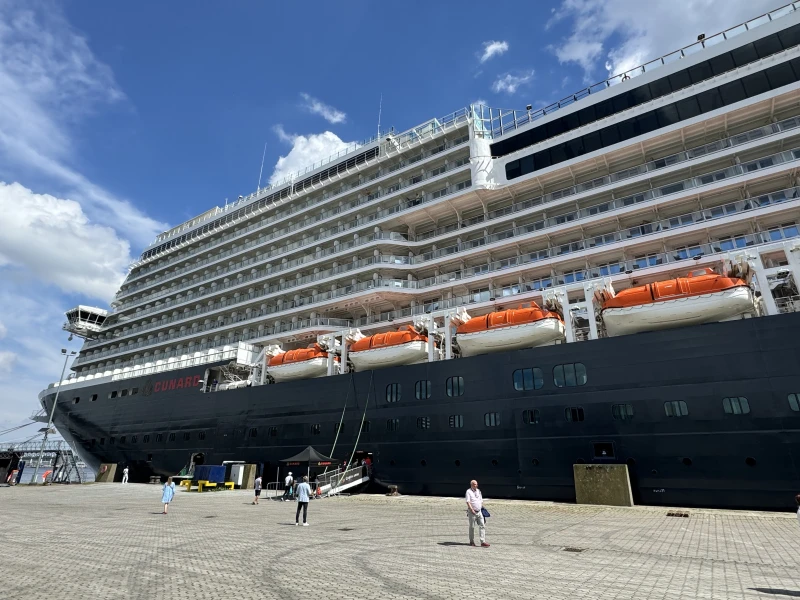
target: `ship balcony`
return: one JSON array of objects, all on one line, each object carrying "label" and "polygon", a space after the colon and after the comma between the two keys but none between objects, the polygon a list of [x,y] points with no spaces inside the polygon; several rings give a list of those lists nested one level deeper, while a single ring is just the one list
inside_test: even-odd
[{"label": "ship balcony", "polygon": [[[282,316],[302,307],[308,308],[325,301],[383,287],[408,294],[405,290],[428,290],[449,286],[462,281],[475,281],[488,278],[499,272],[510,274],[523,273],[537,263],[550,265],[555,260],[585,255],[590,252],[617,250],[633,243],[646,243],[650,239],[660,239],[667,231],[703,231],[716,222],[725,225],[768,211],[795,212],[800,205],[800,189],[793,188],[686,214],[673,216],[656,222],[583,239],[416,281],[394,280],[369,281],[344,287],[327,293],[291,301],[288,308],[283,305],[268,307],[219,321],[208,323],[199,328],[173,332],[168,335],[82,356],[75,363],[80,364],[174,339],[200,334],[204,331],[245,321],[249,322],[271,315]],[[768,231],[714,242],[705,246],[696,244],[675,251],[670,255],[672,261],[684,260],[709,253],[713,254],[782,239],[791,239],[797,236],[796,227],[775,227]],[[200,314],[215,313],[223,309],[223,304],[204,308],[196,314],[192,311],[146,325],[147,328],[127,330],[120,338],[149,330],[162,328],[176,321],[192,320]],[[492,249],[472,241],[471,248],[480,248],[482,253]],[[225,305],[242,307],[249,299],[243,302],[226,301]],[[403,260],[396,260],[394,265],[408,264]],[[118,337],[106,342],[117,342]]]},{"label": "ship balcony", "polygon": [[[555,231],[587,221],[591,222],[602,216],[607,219],[616,218],[637,209],[636,205],[647,203],[664,198],[687,199],[687,191],[699,188],[713,188],[715,192],[722,190],[724,186],[739,185],[737,178],[770,171],[777,166],[797,160],[796,156],[800,156],[800,150],[792,150],[765,157],[677,182],[670,183],[655,189],[533,222],[461,244],[454,245],[415,257],[411,262],[417,264],[477,247],[489,245],[500,241],[523,237],[527,240],[536,235],[553,235]],[[197,298],[210,294],[219,293],[233,286],[241,287],[268,276],[262,272],[256,271],[249,275],[216,287],[164,303],[148,309],[146,313],[138,313],[135,318],[194,302]],[[282,288],[270,286],[264,293],[268,294],[322,280],[331,276],[329,272],[323,272],[282,283]],[[89,343],[95,345],[105,340],[99,340]],[[400,259],[400,265],[408,262]],[[351,270],[348,265],[341,268]],[[399,259],[392,259],[396,264]]]},{"label": "ship balcony", "polygon": [[[129,296],[139,290],[147,288],[210,264],[252,247],[273,242],[336,218],[353,215],[363,206],[384,203],[395,195],[398,203],[341,226],[330,228],[324,232],[312,234],[308,242],[303,247],[360,227],[368,227],[377,219],[392,215],[399,211],[397,207],[406,204],[411,208],[424,202],[437,199],[440,189],[424,194],[424,187],[443,181],[450,175],[463,171],[465,175],[469,170],[469,160],[466,156],[441,169],[436,169],[415,176],[342,205],[254,240],[232,249],[226,250],[211,258],[207,258],[190,264],[150,280],[131,285],[127,285],[117,293],[117,300]],[[263,221],[250,225],[239,231],[231,232],[213,243],[197,250],[204,252],[230,242],[245,238],[250,233],[264,229],[269,223]],[[293,242],[275,251],[272,255],[280,255],[288,250],[300,247],[299,242]],[[167,268],[173,264],[190,260],[190,255],[175,259],[160,266]],[[412,199],[405,198],[410,194]]]},{"label": "ship balcony", "polygon": [[[363,191],[366,187],[380,185],[390,177],[396,177],[408,174],[411,170],[425,165],[432,159],[438,160],[453,153],[457,148],[466,146],[470,135],[466,133],[453,139],[436,140],[454,132],[468,124],[466,111],[459,111],[438,122],[437,126],[423,126],[424,133],[407,132],[393,137],[382,145],[383,151],[373,162],[378,163],[392,161],[384,167],[363,176],[364,166],[359,166],[333,178],[324,180],[317,185],[290,193],[290,197],[298,198],[309,189],[313,192],[333,182],[345,182],[336,190],[327,192],[313,200],[302,203],[293,202],[288,211],[282,211],[270,217],[270,223],[287,218],[292,214],[300,212],[304,213],[315,204],[327,204],[356,190]],[[261,193],[255,193],[224,209],[230,210],[243,203],[247,204],[241,218],[231,219],[223,225],[226,228],[245,219],[250,215],[264,207],[274,208],[278,203],[266,201],[264,197],[257,203],[256,199]],[[431,142],[430,148],[424,148],[417,154],[408,156],[405,160],[391,160],[396,156],[426,142]],[[157,254],[132,264],[133,269],[161,254]],[[142,274],[161,267],[155,264],[146,271],[140,269],[136,274],[137,278]],[[192,242],[188,241],[168,249],[171,251]],[[355,176],[359,177],[353,182],[347,180]],[[198,237],[192,232],[186,235]]]},{"label": "ship balcony", "polygon": [[[519,202],[474,218],[471,222],[461,224],[467,227],[485,220],[502,218],[506,214],[511,215],[539,204],[555,203],[569,198],[576,202],[593,193],[645,181],[655,173],[674,173],[684,165],[700,165],[741,152],[746,159],[746,152],[756,152],[760,145],[782,143],[789,135],[795,135],[800,122],[800,118],[792,117],[781,122],[745,131],[734,136],[660,158],[573,186],[567,187],[524,202]],[[173,287],[159,292],[146,298],[129,301],[116,309],[120,312],[153,299],[174,293],[182,288]],[[214,277],[249,266],[251,262],[246,261],[210,276]],[[198,267],[220,261],[231,255],[226,253],[218,258],[211,258],[198,263]],[[441,233],[434,231],[416,235],[415,241],[420,242]],[[258,244],[258,240],[236,249],[237,253],[245,252],[248,248]],[[287,253],[287,246],[268,254],[279,256]],[[305,262],[315,261],[317,257],[304,257]],[[327,257],[333,249],[327,249],[323,254]],[[342,253],[348,248],[342,247]],[[367,243],[372,240],[363,240]]]},{"label": "ship balcony", "polygon": [[[568,292],[584,290],[586,284],[602,280],[625,281],[635,272],[637,277],[649,276],[669,270],[690,270],[715,264],[733,250],[746,248],[750,251],[759,252],[764,248],[778,247],[776,232],[761,232],[734,238],[732,246],[730,240],[706,244],[694,244],[666,252],[652,253],[642,257],[618,261],[584,269],[575,269],[543,277],[521,280],[511,284],[495,287],[493,291],[486,289],[453,296],[449,298],[420,303],[416,306],[378,313],[347,321],[347,326],[376,329],[399,325],[411,320],[413,316],[451,308],[475,306],[475,312],[496,306],[498,302],[512,301],[517,303],[541,298],[543,292],[551,288],[564,287]],[[287,331],[296,331],[306,326],[306,321],[300,319],[295,323],[281,324],[277,336],[275,328],[264,327],[237,334],[227,339],[264,343],[280,339],[280,335]],[[174,343],[195,338],[203,332],[195,332],[188,337],[184,331],[176,335],[147,341],[150,347],[163,343]],[[109,372],[109,367],[100,367],[86,373]],[[792,310],[794,305],[784,301],[784,310]],[[127,346],[119,353],[128,353],[131,346]],[[113,369],[122,368],[120,363],[112,365]],[[796,232],[790,239],[798,239]],[[259,317],[253,324],[264,320]],[[509,263],[504,263],[503,267],[508,269]],[[292,339],[302,339],[296,335]]]}]

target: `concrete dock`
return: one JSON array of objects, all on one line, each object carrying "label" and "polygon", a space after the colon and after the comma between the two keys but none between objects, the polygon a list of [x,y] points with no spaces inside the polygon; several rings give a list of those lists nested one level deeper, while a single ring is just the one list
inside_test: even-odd
[{"label": "concrete dock", "polygon": [[690,516],[667,516],[671,509],[649,507],[613,508],[515,501],[491,501],[491,490],[484,490],[491,515],[487,527],[488,549],[469,547],[464,502],[459,498],[358,496],[316,500],[309,507],[309,527],[294,527],[295,504],[263,500],[259,506],[251,505],[252,491],[202,493],[178,491],[168,516],[160,515],[161,487],[139,484],[95,484],[28,488],[0,488],[0,560],[4,574],[0,597],[10,599],[252,599],[415,599],[522,598],[563,599],[800,598],[800,527],[793,513],[773,513],[685,510]]}]

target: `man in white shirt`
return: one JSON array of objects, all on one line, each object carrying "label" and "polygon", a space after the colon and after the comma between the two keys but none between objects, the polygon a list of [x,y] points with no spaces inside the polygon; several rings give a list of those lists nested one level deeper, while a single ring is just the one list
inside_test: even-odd
[{"label": "man in white shirt", "polygon": [[126,484],[128,481],[129,470],[126,466],[123,470],[122,484]]},{"label": "man in white shirt", "polygon": [[290,493],[292,489],[294,480],[293,481],[292,472],[289,472],[285,479],[285,487],[283,496],[281,500],[286,501],[290,497]]},{"label": "man in white shirt", "polygon": [[258,476],[254,481],[254,493],[255,495],[253,503],[254,505],[258,505],[259,501],[260,494],[262,489],[262,477]]},{"label": "man in white shirt", "polygon": [[476,546],[474,539],[474,527],[477,522],[479,531],[480,546],[487,548],[491,545],[485,542],[485,519],[482,513],[483,503],[483,499],[476,480],[472,480],[469,488],[466,493],[467,514],[469,519],[469,538],[470,546]]}]

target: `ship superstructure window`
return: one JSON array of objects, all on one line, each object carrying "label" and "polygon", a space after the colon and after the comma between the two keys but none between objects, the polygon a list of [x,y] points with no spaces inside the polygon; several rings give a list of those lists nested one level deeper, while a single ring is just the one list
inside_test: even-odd
[{"label": "ship superstructure window", "polygon": [[539,411],[535,409],[531,410],[524,410],[522,414],[523,422],[528,425],[539,424]]},{"label": "ship superstructure window", "polygon": [[201,440],[205,440],[206,436],[205,432],[202,431],[198,433],[198,439]]},{"label": "ship superstructure window", "polygon": [[[278,433],[278,428],[274,426],[268,429],[268,434],[267,432],[268,437],[277,437]],[[338,428],[337,426],[337,430],[338,432]]]},{"label": "ship superstructure window", "polygon": [[131,438],[131,443],[134,444],[138,442],[138,436],[136,435],[132,435]]},{"label": "ship superstructure window", "polygon": [[664,407],[666,416],[671,417],[683,417],[688,415],[688,409],[687,405],[685,401],[669,401],[664,403]]},{"label": "ship superstructure window", "polygon": [[97,400],[98,396],[97,394],[92,394],[90,400],[93,402]]},{"label": "ship superstructure window", "polygon": [[159,433],[157,435],[156,433],[155,440],[156,442],[160,442],[163,441],[163,434]]},{"label": "ship superstructure window", "polygon": [[124,444],[126,441],[126,436],[121,436],[119,442],[120,440],[120,444]]},{"label": "ship superstructure window", "polygon": [[449,415],[449,426],[452,428],[463,428],[464,419],[463,421],[463,415]]},{"label": "ship superstructure window", "polygon": [[421,417],[417,418],[417,428],[422,429],[429,429],[430,427],[430,418],[428,417]]},{"label": "ship superstructure window", "polygon": [[258,432],[257,428],[250,428],[248,433],[249,437],[254,438],[258,436]]},{"label": "ship superstructure window", "polygon": [[587,374],[585,366],[581,363],[556,365],[553,370],[554,383],[558,387],[572,387],[585,385],[587,381]]},{"label": "ship superstructure window", "polygon": [[108,397],[111,399],[116,398],[118,394],[118,392],[117,391],[114,391],[110,392]]},{"label": "ship superstructure window", "polygon": [[800,394],[793,393],[786,396],[791,410],[795,412],[800,412]]},{"label": "ship superstructure window", "polygon": [[452,397],[457,397],[463,395],[464,391],[464,381],[463,377],[459,376],[455,376],[447,379],[446,382],[446,392],[447,396]]},{"label": "ship superstructure window", "polygon": [[321,425],[319,424],[312,424],[311,427],[311,431],[312,435],[320,435],[321,433]]},{"label": "ship superstructure window", "polygon": [[137,390],[139,389],[135,387],[130,390],[130,395],[137,395],[139,390]]},{"label": "ship superstructure window", "polygon": [[722,402],[725,414],[741,415],[750,413],[749,401],[744,397],[725,397]]},{"label": "ship superstructure window", "polygon": [[500,418],[500,413],[496,412],[491,412],[489,413],[485,413],[484,418],[484,422],[486,427],[495,427],[500,426],[501,419]]},{"label": "ship superstructure window", "polygon": [[170,432],[168,436],[168,441],[170,442],[174,442],[176,439],[176,435],[174,432]]},{"label": "ship superstructure window", "polygon": [[401,384],[397,383],[393,383],[386,386],[386,402],[392,403],[400,401],[401,393]]},{"label": "ship superstructure window", "polygon": [[569,422],[580,422],[584,421],[584,409],[581,407],[566,407],[565,410],[565,419]]},{"label": "ship superstructure window", "polygon": [[112,445],[116,444],[115,443],[115,439],[114,437],[110,437],[109,442]]},{"label": "ship superstructure window", "polygon": [[145,434],[143,437],[143,443],[149,443],[150,439],[150,435],[149,434]]},{"label": "ship superstructure window", "polygon": [[190,432],[185,432],[183,435],[183,440],[185,441],[189,441],[191,437],[191,436]]},{"label": "ship superstructure window", "polygon": [[515,390],[519,391],[534,390],[542,388],[544,383],[542,371],[538,368],[526,368],[513,371],[513,382]]},{"label": "ship superstructure window", "polygon": [[386,423],[386,430],[389,431],[397,431],[399,430],[399,426],[400,420],[395,418],[396,419],[388,419]]},{"label": "ship superstructure window", "polygon": [[632,404],[613,404],[612,407],[612,417],[616,420],[620,420],[627,421],[633,419],[634,414],[634,410]]},{"label": "ship superstructure window", "polygon": [[[795,59],[746,76],[742,78],[609,126],[507,163],[505,176],[510,180],[634,138],[685,120],[796,82],[800,77],[800,62]],[[606,101],[625,103],[625,99],[634,92],[629,92]],[[555,131],[545,133],[544,139],[558,135],[564,131]],[[505,141],[510,142],[529,133],[525,132]],[[526,147],[543,140],[536,140],[519,147]],[[599,105],[594,105],[583,110],[590,111]],[[562,119],[574,119],[574,115],[568,115]],[[493,155],[498,155],[498,151],[492,150]],[[626,105],[621,111],[630,107]],[[510,154],[504,151],[502,155]]]},{"label": "ship superstructure window", "polygon": [[73,404],[76,404],[80,402],[80,397],[74,397],[72,400]]},{"label": "ship superstructure window", "polygon": [[124,397],[128,395],[128,390],[126,389],[122,389],[119,396]]},{"label": "ship superstructure window", "polygon": [[415,396],[417,400],[429,399],[431,396],[431,382],[428,380],[418,380],[415,385]]}]

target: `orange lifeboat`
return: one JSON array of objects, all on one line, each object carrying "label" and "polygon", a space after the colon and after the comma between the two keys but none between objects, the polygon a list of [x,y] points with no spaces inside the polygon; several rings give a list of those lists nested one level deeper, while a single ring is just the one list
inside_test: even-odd
[{"label": "orange lifeboat", "polygon": [[327,365],[328,353],[318,344],[314,343],[305,348],[290,350],[271,357],[266,368],[268,374],[277,382],[295,379],[303,379],[323,376],[327,374]]},{"label": "orange lifeboat", "polygon": [[485,353],[533,347],[547,344],[564,339],[564,324],[560,315],[531,303],[530,308],[507,309],[472,318],[458,327],[456,337],[462,356],[472,356]]},{"label": "orange lifeboat", "polygon": [[361,339],[355,342],[349,347],[348,356],[357,370],[366,370],[391,366],[407,365],[427,361],[427,336],[418,332],[413,326],[409,325],[397,331],[376,334]]},{"label": "orange lifeboat", "polygon": [[616,294],[604,290],[595,295],[600,304],[603,321],[608,335],[612,336],[714,322],[735,318],[755,311],[755,299],[752,291],[744,280],[715,273],[712,269],[707,268],[689,274],[685,277],[655,282],[621,291]]}]

